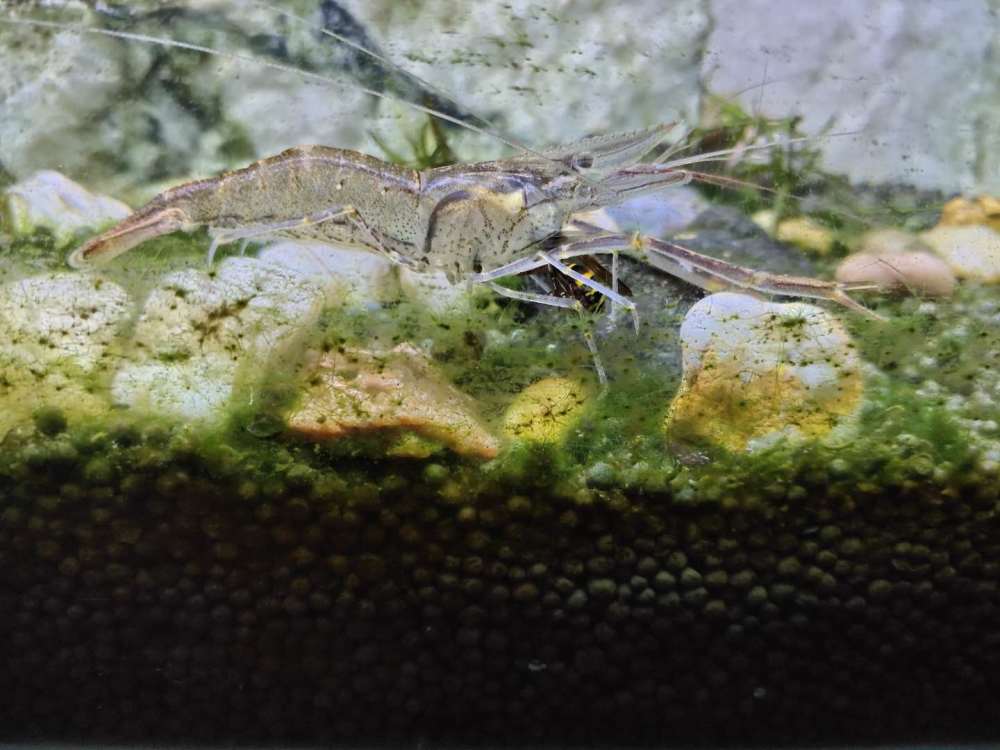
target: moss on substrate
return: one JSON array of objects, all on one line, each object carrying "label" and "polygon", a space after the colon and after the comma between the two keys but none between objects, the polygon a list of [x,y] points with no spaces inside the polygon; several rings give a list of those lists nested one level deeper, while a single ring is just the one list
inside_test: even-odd
[{"label": "moss on substrate", "polygon": [[[387,307],[330,309],[297,347],[327,351],[344,347],[387,348],[406,341],[424,346],[448,379],[478,399],[487,417],[496,420],[514,395],[532,382],[551,375],[594,379],[591,357],[580,330],[592,321],[508,301],[485,292],[449,313],[433,314],[417,304],[404,301]],[[900,433],[914,433],[904,422],[941,412],[988,436],[990,421],[1000,420],[1000,402],[987,396],[1000,388],[1000,332],[994,322],[999,305],[991,288],[964,284],[954,299],[938,302],[870,297],[865,300],[888,320],[879,324],[846,312],[840,316],[851,328],[863,359],[879,368],[880,373],[869,373],[866,414],[875,416],[863,423],[856,438],[863,451],[882,411],[900,410],[904,415]],[[707,451],[713,459],[722,455],[707,446],[665,446],[659,425],[680,380],[677,332],[681,314],[674,305],[644,313],[644,324],[637,338],[624,323],[600,340],[600,351],[612,374],[611,390],[590,405],[581,425],[563,446],[564,459],[585,473],[593,463],[611,466],[615,476],[624,476],[637,464],[634,474],[649,476],[654,486],[662,485],[663,476],[642,468],[647,464],[673,466],[663,455],[680,450]],[[273,434],[284,412],[294,404],[297,384],[303,376],[294,352],[286,352],[262,379],[240,378],[228,421],[239,423],[252,434]],[[175,269],[205,267],[205,244],[203,236],[176,235],[155,240],[101,269],[109,278],[127,289],[138,304],[163,274]],[[31,264],[45,263],[53,270],[63,266],[62,250],[38,246]],[[108,367],[86,384],[90,391],[107,387]],[[107,358],[114,361],[120,353],[116,346]],[[602,466],[596,474],[611,477]]]},{"label": "moss on substrate", "polygon": [[[423,462],[390,460],[376,439],[313,444],[283,438],[281,416],[296,397],[294,364],[240,387],[225,425],[208,429],[117,416],[88,420],[49,409],[6,439],[0,461],[0,599],[8,615],[0,624],[9,688],[0,733],[22,737],[318,739],[435,737],[605,740],[882,738],[970,732],[996,737],[1000,557],[997,478],[977,461],[978,444],[994,436],[998,405],[982,399],[999,382],[996,291],[966,285],[951,302],[883,301],[887,325],[849,318],[864,358],[883,370],[868,375],[868,398],[856,431],[825,445],[780,444],[751,455],[728,455],[703,446],[667,445],[659,427],[678,377],[638,350],[676,344],[674,328],[649,323],[637,343],[629,334],[601,344],[615,375],[610,392],[590,405],[579,426],[561,447],[513,442],[493,463],[466,463],[442,452]],[[586,373],[590,359],[570,317],[551,317],[486,298],[466,311],[436,317],[404,303],[385,311],[331,311],[309,343],[322,348],[429,340],[436,364],[495,415],[519,388],[546,374]],[[136,295],[164,269],[203,262],[202,249],[182,238],[144,247],[115,272]]]},{"label": "moss on substrate", "polygon": [[126,420],[70,424],[57,431],[46,414],[37,431],[9,437],[0,460],[0,597],[5,607],[0,648],[10,688],[0,732],[9,737],[147,739],[159,737],[272,741],[432,737],[569,741],[802,740],[849,736],[875,738],[1000,732],[995,711],[1000,562],[998,485],[971,465],[959,431],[938,416],[903,415],[873,420],[865,440],[837,448],[776,448],[761,455],[668,470],[654,481],[580,469],[572,450],[518,443],[485,467],[438,456],[431,462],[375,460],[231,430],[208,432]]}]

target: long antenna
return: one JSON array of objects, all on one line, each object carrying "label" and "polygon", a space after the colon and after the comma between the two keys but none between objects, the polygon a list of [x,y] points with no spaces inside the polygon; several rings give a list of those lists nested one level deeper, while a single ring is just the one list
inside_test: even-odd
[{"label": "long antenna", "polygon": [[[548,162],[555,161],[540,152],[516,141],[443,112],[363,85],[338,79],[291,65],[264,59],[256,56],[242,53],[223,51],[202,45],[138,33],[91,27],[82,27],[58,22],[35,19],[5,18],[0,17],[0,23],[56,29],[73,33],[90,34],[146,43],[168,48],[184,49],[225,59],[229,59],[277,70],[299,76],[305,79],[328,85],[355,90],[377,98],[411,107],[415,110],[487,137],[492,138],[515,150],[527,153]],[[568,171],[572,171],[570,167],[562,165]]]},{"label": "long antenna", "polygon": [[407,79],[434,93],[457,110],[469,112],[470,116],[484,129],[492,133],[498,132],[495,124],[474,112],[470,112],[464,104],[460,104],[451,93],[407,70],[384,55],[324,26],[317,25],[308,19],[267,2],[255,1],[254,4],[278,15],[298,22],[374,60],[403,78]]}]

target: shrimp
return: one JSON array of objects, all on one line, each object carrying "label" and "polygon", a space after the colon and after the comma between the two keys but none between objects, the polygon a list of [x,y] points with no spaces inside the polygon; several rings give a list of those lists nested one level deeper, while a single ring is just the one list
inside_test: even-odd
[{"label": "shrimp", "polygon": [[[664,142],[671,126],[663,125],[634,132],[592,138],[540,151],[520,144],[442,112],[411,102],[413,108],[481,133],[492,135],[521,152],[513,158],[416,170],[404,168],[357,151],[316,145],[295,147],[223,175],[189,182],[164,191],[124,220],[76,248],[67,259],[71,267],[84,268],[105,262],[157,236],[206,228],[211,237],[210,263],[220,246],[236,241],[281,236],[359,247],[417,272],[443,272],[452,283],[484,284],[501,296],[584,312],[586,304],[574,295],[513,290],[499,283],[504,278],[545,268],[629,311],[637,331],[639,322],[635,303],[619,288],[618,259],[621,254],[711,292],[734,289],[753,293],[826,299],[868,316],[879,317],[849,297],[847,292],[870,287],[758,271],[695,252],[671,241],[644,235],[605,231],[574,217],[581,212],[611,206],[632,198],[708,177],[688,167],[702,161],[732,155],[732,149],[691,157],[643,161]],[[195,45],[105,29],[78,30],[216,54],[224,53]],[[610,254],[613,263],[609,286],[602,275],[580,273],[576,259]],[[602,382],[606,379],[592,340],[588,339]],[[66,28],[45,21],[21,21],[49,27]],[[303,76],[329,81],[316,73],[300,71]],[[374,96],[395,97],[358,86]]]},{"label": "shrimp", "polygon": [[485,284],[502,295],[547,305],[580,308],[580,301],[562,296],[520,292],[497,284],[503,278],[548,267],[629,310],[638,326],[635,304],[613,288],[575,270],[566,260],[584,256],[623,254],[709,291],[738,289],[757,293],[825,299],[871,316],[875,315],[846,295],[855,286],[757,271],[689,250],[676,243],[642,235],[607,232],[573,218],[575,214],[692,181],[693,173],[672,163],[648,164],[637,162],[662,140],[664,127],[591,139],[549,151],[545,157],[531,156],[418,170],[406,169],[359,152],[323,146],[301,146],[217,177],[191,182],[166,190],[123,221],[72,251],[69,265],[82,269],[111,259],[156,236],[206,227],[213,238],[209,254],[210,261],[219,246],[238,240],[273,235],[361,247],[417,272],[443,272],[452,283]]}]

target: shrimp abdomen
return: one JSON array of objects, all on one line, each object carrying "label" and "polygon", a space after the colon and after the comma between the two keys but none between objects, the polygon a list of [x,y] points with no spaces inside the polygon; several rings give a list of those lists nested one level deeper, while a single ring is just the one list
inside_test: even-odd
[{"label": "shrimp abdomen", "polygon": [[[77,248],[69,257],[70,266],[84,267],[105,262],[150,239],[179,230],[189,231],[202,227],[239,237],[289,233],[300,223],[304,229],[311,227],[317,239],[360,245],[376,251],[399,252],[397,244],[412,245],[421,232],[416,205],[419,199],[419,176],[415,173],[358,152],[321,146],[301,146],[213,178],[186,183],[165,191],[126,219]],[[355,217],[350,221],[327,221],[316,226],[315,216]]]}]

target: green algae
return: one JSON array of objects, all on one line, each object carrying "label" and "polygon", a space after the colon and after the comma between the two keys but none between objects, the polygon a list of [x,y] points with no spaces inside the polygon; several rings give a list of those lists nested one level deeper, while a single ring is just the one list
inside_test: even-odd
[{"label": "green algae", "polygon": [[[980,468],[967,431],[942,404],[920,402],[919,385],[893,376],[874,376],[856,433],[838,444],[780,444],[751,455],[682,453],[662,441],[658,417],[673,391],[671,378],[636,368],[591,405],[580,426],[563,445],[512,441],[493,462],[468,462],[443,451],[426,460],[397,460],[366,439],[313,444],[284,437],[280,415],[295,398],[294,383],[272,375],[261,411],[234,408],[228,422],[210,428],[124,414],[85,418],[44,414],[6,438],[0,459],[0,553],[7,559],[5,595],[18,592],[4,652],[12,674],[58,700],[32,703],[17,715],[57,718],[78,733],[111,706],[130,706],[119,686],[142,685],[143,717],[136,735],[192,731],[162,725],[163,704],[184,715],[235,716],[242,736],[356,736],[339,716],[371,716],[366,736],[382,737],[384,716],[398,717],[408,733],[481,731],[494,710],[506,721],[528,693],[540,708],[536,736],[608,732],[606,714],[656,733],[704,738],[705,727],[739,725],[742,736],[788,738],[788,716],[808,711],[811,733],[869,729],[861,709],[899,690],[899,664],[914,662],[941,687],[923,702],[908,693],[900,699],[926,717],[988,704],[946,678],[957,661],[974,687],[995,660],[996,522],[1000,493],[994,475]],[[763,700],[750,715],[739,710],[748,687],[780,692],[793,681],[796,687],[777,706]],[[65,657],[76,659],[67,673],[29,678],[32,666]],[[480,693],[470,668],[483,670],[499,687]],[[514,737],[524,730],[522,720],[490,728]],[[620,696],[655,696],[649,712]],[[433,686],[452,682],[463,690],[442,697]],[[465,341],[454,319],[444,341]],[[399,712],[397,694],[422,711]],[[459,374],[461,357],[442,363]],[[456,705],[469,724],[454,724]],[[873,726],[886,727],[881,707]],[[271,412],[269,426],[252,419]]]},{"label": "green algae", "polygon": [[[992,288],[965,283],[952,300],[933,302],[912,298],[866,299],[888,322],[878,323],[843,314],[863,360],[875,366],[866,376],[866,402],[854,428],[820,445],[784,443],[747,455],[732,455],[707,445],[672,445],[661,432],[663,415],[680,382],[678,330],[682,309],[675,300],[648,314],[638,340],[622,327],[601,338],[601,355],[612,364],[610,387],[589,404],[577,427],[561,445],[548,448],[514,441],[486,466],[468,465],[429,443],[425,454],[456,468],[477,487],[538,482],[576,498],[619,492],[689,502],[715,502],[742,492],[752,495],[767,484],[827,468],[826,482],[857,481],[884,489],[911,481],[935,482],[964,472],[973,477],[976,453],[995,435],[988,422],[1000,419],[998,403],[985,397],[1000,386],[1000,336],[995,325],[996,304]],[[405,432],[399,431],[314,445],[299,443],[285,436],[284,418],[297,403],[305,373],[303,359],[307,352],[393,346],[405,342],[421,342],[446,378],[478,401],[484,414],[495,425],[513,396],[538,379],[555,375],[578,377],[595,385],[591,356],[582,337],[595,321],[504,300],[486,292],[470,296],[463,307],[436,314],[405,300],[381,307],[344,306],[327,308],[310,331],[278,360],[241,369],[226,415],[210,428],[160,422],[162,430],[205,433],[257,467],[268,451],[276,450],[319,471],[342,462],[371,466],[375,483]],[[164,273],[205,266],[206,237],[198,233],[158,238],[100,270],[103,276],[127,289],[134,299],[143,300]],[[819,172],[811,144],[791,154],[772,150],[772,163],[745,178],[771,175],[779,194],[790,194],[819,180],[837,196],[837,181]],[[2,251],[24,265],[20,273],[64,268],[64,250],[43,235],[17,239]],[[411,139],[412,157],[423,165],[453,160],[446,138],[439,128],[429,123]],[[724,105],[721,120],[725,138],[731,139],[750,128],[796,136],[795,120],[766,124]],[[109,373],[122,352],[114,346],[84,386],[92,393],[107,389]],[[67,411],[69,432],[93,419]],[[847,219],[838,228],[845,244],[856,229]],[[915,452],[899,444],[901,434],[925,447]],[[748,212],[764,205],[736,199]],[[770,202],[782,200],[773,193],[758,192]],[[519,288],[523,279],[504,281]]]},{"label": "green algae", "polygon": [[[717,503],[736,497],[741,507],[769,494],[771,486],[785,486],[789,498],[809,496],[820,487],[827,495],[874,496],[909,488],[950,497],[982,482],[985,489],[993,485],[989,475],[978,473],[974,443],[950,413],[932,403],[921,409],[911,408],[917,397],[913,386],[887,381],[873,388],[855,433],[839,444],[780,444],[748,456],[720,453],[691,462],[678,459],[656,429],[656,417],[632,423],[618,408],[634,393],[626,389],[612,392],[591,409],[566,443],[560,446],[513,441],[497,459],[482,466],[439,453],[435,466],[447,468],[462,496],[474,497],[495,488],[547,494],[557,488],[562,495],[604,502],[623,490],[639,503]],[[387,437],[350,439],[317,444],[284,438],[280,414],[295,398],[292,386],[281,390],[257,390],[259,408],[234,410],[225,427],[205,429],[148,418],[144,420],[115,417],[110,428],[103,418],[75,418],[55,408],[36,411],[35,432],[20,431],[10,438],[2,463],[5,477],[24,477],[25,469],[61,472],[74,467],[88,477],[113,475],[127,480],[133,466],[178,467],[197,465],[207,475],[263,483],[298,472],[317,477],[346,467],[376,486],[411,462],[384,457]],[[76,465],[66,454],[67,445],[85,450],[91,458]],[[632,384],[648,395],[648,380]],[[811,488],[807,494],[795,491],[800,482]],[[97,472],[90,462],[99,457],[102,468]]]},{"label": "green algae", "polygon": [[[866,403],[855,429],[829,444],[807,445],[781,444],[743,457],[706,447],[669,445],[659,427],[679,380],[679,372],[635,357],[629,366],[614,369],[611,387],[593,402],[565,442],[554,449],[512,442],[495,462],[476,468],[429,447],[428,454],[462,469],[462,477],[479,476],[477,483],[511,486],[545,477],[568,494],[586,497],[621,490],[641,496],[713,502],[737,492],[752,493],[783,475],[787,479],[826,468],[825,480],[833,486],[858,481],[883,490],[913,481],[932,483],[939,476],[943,492],[955,476],[970,474],[980,442],[961,421],[976,418],[981,422],[1000,417],[1000,409],[972,399],[997,383],[1000,342],[993,321],[992,289],[967,284],[952,301],[930,303],[915,299],[883,300],[877,308],[889,322],[876,324],[853,316],[847,318],[863,359],[879,368],[867,377]],[[405,341],[429,341],[434,362],[454,384],[476,397],[488,418],[496,420],[515,393],[539,378],[555,374],[593,377],[576,316],[539,315],[530,309],[485,295],[471,298],[467,309],[431,315],[414,303],[402,302],[380,310],[345,308],[328,309],[298,350],[391,345]],[[403,434],[347,439],[324,445],[300,445],[284,437],[283,418],[296,402],[303,376],[300,358],[285,356],[264,372],[247,370],[239,382],[221,433],[214,428],[205,433],[257,466],[272,449],[318,470],[338,462],[370,462],[375,483],[387,451]],[[152,243],[108,269],[108,276],[141,297],[162,273],[204,262],[201,238],[169,237]],[[677,344],[675,331],[653,329],[648,337],[658,345]],[[612,355],[636,341],[612,337],[608,347]],[[901,434],[925,447],[916,453],[897,444]],[[161,422],[162,429],[196,431],[200,428]],[[89,387],[100,390],[107,376],[106,367]],[[75,419],[69,412],[69,432],[89,419]],[[927,382],[936,383],[936,396],[924,393]]]}]

